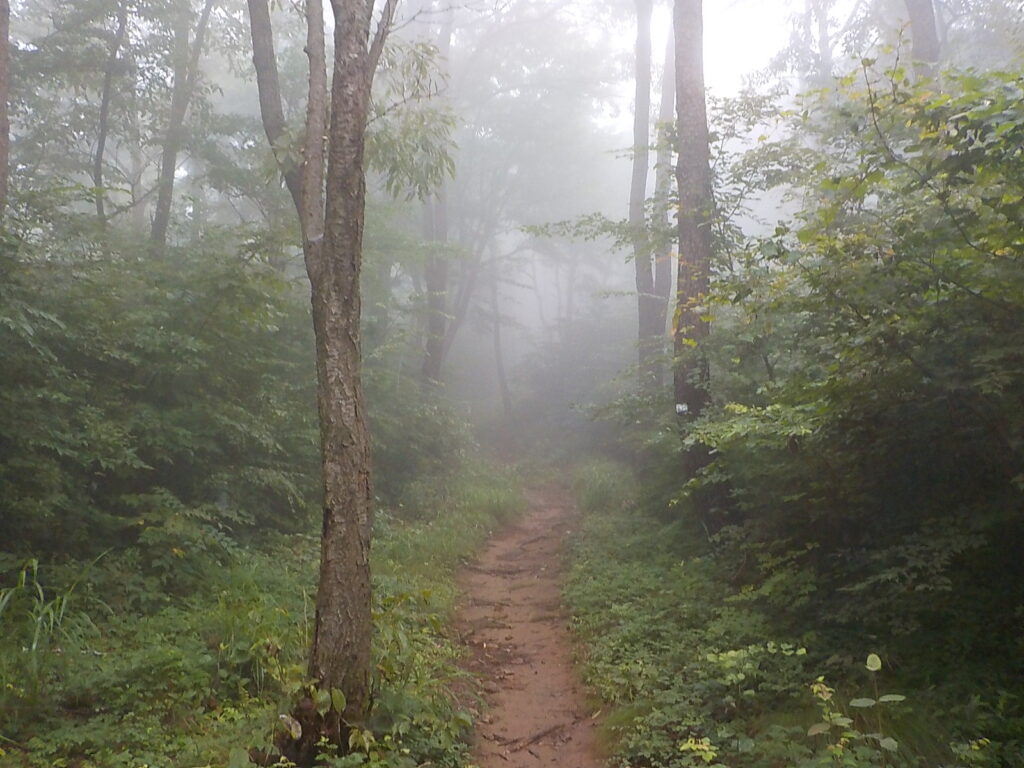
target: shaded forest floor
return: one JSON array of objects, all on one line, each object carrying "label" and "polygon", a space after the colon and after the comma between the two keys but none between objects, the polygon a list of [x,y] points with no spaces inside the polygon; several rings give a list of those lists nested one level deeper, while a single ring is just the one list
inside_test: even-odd
[{"label": "shaded forest floor", "polygon": [[518,523],[494,537],[474,562],[464,567],[458,579],[463,596],[458,613],[458,629],[470,652],[466,664],[482,680],[487,706],[479,719],[473,748],[475,764],[485,768],[528,768],[555,764],[567,768],[588,768],[602,765],[596,737],[597,722],[573,663],[571,642],[561,598],[564,576],[564,540],[576,523],[577,511],[567,493],[550,489],[528,491],[529,511]]}]

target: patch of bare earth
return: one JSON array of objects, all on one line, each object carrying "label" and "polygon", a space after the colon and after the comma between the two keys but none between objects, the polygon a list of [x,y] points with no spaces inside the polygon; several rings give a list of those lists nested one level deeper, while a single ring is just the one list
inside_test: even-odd
[{"label": "patch of bare earth", "polygon": [[457,625],[470,650],[467,667],[482,680],[487,705],[478,721],[474,742],[473,763],[484,768],[530,768],[556,765],[562,768],[598,768],[603,765],[596,739],[597,724],[573,663],[571,642],[561,601],[563,569],[563,542],[575,523],[576,510],[564,494],[548,490],[528,493],[529,512],[518,524],[493,538],[476,562],[463,568],[458,581],[463,595]]}]

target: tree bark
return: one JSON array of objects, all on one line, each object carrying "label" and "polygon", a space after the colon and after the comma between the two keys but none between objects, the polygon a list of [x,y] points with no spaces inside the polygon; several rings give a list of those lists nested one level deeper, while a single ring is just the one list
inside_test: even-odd
[{"label": "tree bark", "polygon": [[676,0],[674,22],[676,41],[676,82],[679,148],[677,175],[680,202],[679,217],[679,260],[677,282],[677,304],[674,328],[674,344],[676,359],[674,386],[677,411],[691,418],[699,417],[709,402],[709,371],[707,359],[701,347],[709,332],[704,304],[709,287],[712,252],[711,229],[713,206],[709,143],[703,70],[703,43],[702,0]]},{"label": "tree bark", "polygon": [[436,383],[440,380],[445,347],[445,338],[448,324],[447,309],[447,293],[449,277],[449,266],[448,255],[444,252],[448,239],[447,202],[446,191],[442,188],[433,199],[425,204],[426,233],[432,249],[424,266],[424,286],[426,294],[426,336],[422,375],[425,382]]},{"label": "tree bark", "polygon": [[[448,322],[447,310],[449,275],[449,258],[446,250],[449,236],[448,215],[448,199],[446,186],[442,184],[434,198],[426,203],[425,218],[427,238],[433,245],[424,267],[424,280],[427,306],[426,335],[422,373],[424,381],[430,385],[440,381],[446,350],[445,340]],[[450,55],[453,30],[453,10],[449,7],[444,13],[444,20],[438,35],[438,50],[442,60],[447,61]],[[441,4],[437,3],[432,6],[441,11]]]},{"label": "tree bark", "polygon": [[651,0],[636,0],[635,86],[632,173],[629,206],[629,224],[632,234],[638,322],[638,375],[641,389],[649,389],[654,378],[652,362],[657,356],[657,344],[660,334],[655,326],[657,310],[650,243],[645,212],[646,194],[649,166],[651,87],[651,42],[650,29],[653,4]]},{"label": "tree bark", "polygon": [[831,82],[833,66],[832,43],[829,28],[829,0],[813,0],[813,11],[816,18],[817,26],[819,73],[822,82],[826,84]]},{"label": "tree bark", "polygon": [[911,50],[915,74],[918,79],[933,77],[940,58],[940,47],[934,6],[932,0],[904,0],[910,19],[911,43]]},{"label": "tree bark", "polygon": [[9,107],[9,89],[10,81],[9,77],[10,45],[9,37],[10,15],[10,5],[9,0],[0,0],[0,224],[4,220],[6,212],[9,182],[9,162],[10,140]]},{"label": "tree bark", "polygon": [[174,78],[167,130],[162,149],[157,199],[150,239],[154,253],[161,253],[166,245],[173,196],[177,158],[184,140],[186,115],[194,92],[209,19],[215,0],[206,0],[201,12],[190,51],[189,42],[189,24],[187,15],[183,16],[175,30],[175,44],[176,48]]},{"label": "tree bark", "polygon": [[499,303],[497,265],[494,265],[490,283],[493,347],[495,358],[496,374],[504,415],[507,421],[512,418],[512,401],[505,366],[501,330],[502,319],[500,314]]},{"label": "tree bark", "polygon": [[672,245],[676,239],[667,234],[670,230],[671,181],[673,173],[670,125],[673,121],[675,110],[675,73],[674,36],[670,31],[665,53],[661,98],[659,110],[659,139],[657,144],[654,201],[654,225],[659,233],[654,253],[654,293],[656,302],[652,328],[657,331],[656,345],[651,367],[655,385],[660,392],[664,379],[665,333],[669,301],[672,289]]},{"label": "tree bark", "polygon": [[109,116],[113,92],[113,85],[119,55],[126,33],[128,6],[127,0],[125,0],[119,5],[116,29],[110,44],[101,92],[101,99],[97,133],[97,144],[93,162],[93,179],[95,203],[98,223],[101,229],[106,226],[105,201],[106,197],[103,178],[104,158],[106,141],[109,130]]},{"label": "tree bark", "polygon": [[[348,725],[364,720],[371,702],[371,587],[369,561],[372,503],[370,452],[361,379],[360,278],[365,200],[364,147],[372,78],[394,15],[397,0],[387,1],[371,41],[372,0],[331,0],[335,21],[333,74],[328,111],[324,57],[322,12],[319,0],[306,0],[307,46],[310,68],[303,164],[299,169],[286,167],[277,156],[300,218],[305,261],[310,282],[316,354],[324,510],[314,637],[308,672],[322,691],[341,691],[346,703],[341,713],[333,705],[322,715],[308,700],[299,704],[294,713],[304,729],[298,742],[279,744],[288,757],[299,764],[311,764],[317,752],[316,741],[322,736],[344,749]],[[264,128],[273,147],[285,128],[270,19],[268,0],[248,0],[254,55]],[[326,134],[326,174],[324,170],[323,118],[329,110],[330,122]]]}]

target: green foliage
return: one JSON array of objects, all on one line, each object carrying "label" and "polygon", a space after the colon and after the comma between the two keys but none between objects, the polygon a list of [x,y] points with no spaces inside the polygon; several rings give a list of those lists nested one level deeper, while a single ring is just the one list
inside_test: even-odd
[{"label": "green foliage", "polygon": [[0,347],[7,365],[7,385],[1,388],[0,445],[0,535],[15,548],[87,554],[98,547],[139,545],[146,554],[146,567],[169,583],[182,576],[177,562],[185,555],[203,553],[215,560],[231,547],[230,537],[269,529],[297,531],[310,521],[317,454],[307,321],[298,290],[267,264],[247,256],[223,258],[215,241],[180,254],[174,264],[155,264],[126,253],[99,259],[45,255],[27,244],[4,253],[0,285]]},{"label": "green foliage", "polygon": [[[640,510],[617,507],[591,511],[575,546],[567,596],[573,612],[573,626],[584,646],[585,676],[600,698],[613,706],[605,725],[613,738],[616,759],[620,765],[669,767],[723,765],[733,768],[769,768],[782,764],[808,768],[820,765],[872,766],[913,764],[894,735],[913,726],[902,695],[880,692],[877,679],[882,661],[875,653],[859,664],[851,658],[821,656],[804,644],[816,639],[815,632],[781,635],[773,606],[751,600],[748,591],[737,587],[728,566],[678,522],[664,526]],[[827,668],[858,694],[842,701],[815,671]],[[603,473],[585,472],[580,475],[597,488]],[[767,584],[762,591],[771,596],[775,589]],[[588,493],[583,479],[577,493]]]},{"label": "green foliage", "polygon": [[[116,555],[108,556],[77,578],[73,588],[56,589],[39,583],[37,563],[25,565],[11,587],[0,590],[0,730],[11,765],[28,767],[60,765],[76,761],[81,766],[177,766],[184,755],[195,765],[232,766],[241,748],[269,748],[272,731],[297,694],[307,689],[306,660],[310,639],[319,542],[316,537],[297,534],[272,538],[262,550],[251,546],[204,575],[204,589],[139,616],[113,609],[103,600],[112,582],[122,577]],[[523,505],[510,479],[480,468],[460,476],[433,520],[383,525],[373,557],[375,577],[374,708],[343,764],[403,768],[424,763],[454,767],[463,764],[470,717],[451,688],[462,676],[455,664],[459,650],[446,626],[453,596],[453,570],[499,525],[518,513]],[[150,596],[148,606],[162,602]]]},{"label": "green foliage", "polygon": [[[1021,761],[1020,656],[1022,606],[1024,523],[1020,517],[1024,455],[1024,273],[1021,269],[1024,213],[1024,88],[1018,74],[948,73],[940,81],[914,85],[901,69],[878,72],[869,60],[835,90],[804,96],[784,142],[761,141],[736,167],[760,165],[760,173],[721,171],[718,180],[747,177],[778,185],[800,210],[771,233],[723,254],[708,301],[714,406],[700,419],[682,425],[682,448],[706,450],[711,460],[693,477],[680,477],[679,426],[636,426],[637,404],[623,400],[608,409],[643,451],[637,529],[676,521],[655,532],[593,529],[587,537],[610,545],[591,553],[584,544],[573,592],[596,686],[603,696],[623,703],[616,720],[624,762],[634,765],[1013,765]],[[876,648],[911,706],[863,687],[864,648]],[[813,693],[824,718],[807,741],[806,685],[824,673]],[[767,640],[810,652],[775,666],[762,655]],[[753,694],[725,692],[731,674],[742,674]],[[599,488],[601,473],[580,490],[584,505]],[[841,702],[824,680],[854,694]]]}]

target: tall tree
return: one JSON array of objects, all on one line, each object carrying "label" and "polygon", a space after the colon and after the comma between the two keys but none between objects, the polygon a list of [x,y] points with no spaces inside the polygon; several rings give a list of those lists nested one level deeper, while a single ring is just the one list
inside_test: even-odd
[{"label": "tall tree", "polygon": [[910,20],[911,46],[915,72],[918,78],[929,77],[933,75],[940,58],[940,46],[934,5],[932,0],[904,0]]},{"label": "tall tree", "polygon": [[[443,183],[433,198],[425,202],[425,234],[432,247],[424,266],[424,286],[426,294],[426,338],[422,374],[425,381],[430,383],[440,381],[443,361],[447,350],[445,341],[448,328],[448,311],[449,255],[446,251],[449,237],[448,212],[448,196],[446,187]],[[438,37],[438,52],[446,63],[450,55],[453,30],[453,8],[441,8],[441,3],[434,3],[431,8],[444,14]]]},{"label": "tall tree", "polygon": [[653,7],[653,0],[636,0],[635,80],[632,170],[628,219],[632,236],[638,319],[638,358],[641,387],[648,387],[653,377],[652,361],[657,355],[657,342],[662,332],[653,326],[657,313],[651,250],[645,210],[649,165],[651,86],[651,19]]},{"label": "tall tree", "polygon": [[0,222],[2,222],[6,209],[9,181],[10,126],[9,119],[9,47],[10,5],[9,0],[0,0]]},{"label": "tall tree", "polygon": [[672,166],[672,125],[675,109],[675,48],[674,35],[670,32],[666,45],[658,121],[658,136],[655,169],[655,180],[652,230],[656,232],[654,243],[654,316],[651,321],[652,331],[657,333],[656,341],[651,367],[655,384],[660,391],[664,376],[664,340],[669,300],[672,288],[672,246],[675,238],[669,235],[670,225]]},{"label": "tall tree", "polygon": [[156,203],[151,234],[151,245],[157,253],[165,247],[170,218],[177,161],[185,137],[185,120],[199,75],[200,58],[204,49],[206,33],[215,0],[205,0],[196,27],[192,43],[189,45],[190,22],[189,13],[182,13],[175,26],[174,37],[175,52],[174,80],[166,134],[163,142]]},{"label": "tall tree", "polygon": [[[348,723],[361,721],[370,705],[371,663],[371,592],[369,563],[372,499],[370,459],[361,374],[360,313],[360,278],[365,199],[364,148],[372,79],[394,17],[397,0],[387,0],[373,31],[373,0],[330,0],[334,17],[333,82],[328,96],[322,1],[308,0],[305,5],[309,67],[308,92],[301,165],[292,164],[284,151],[276,155],[300,220],[304,258],[310,282],[315,342],[321,439],[324,509],[314,638],[308,671],[321,690],[330,693],[331,706],[324,715],[306,705],[295,710],[302,727],[298,741],[283,746],[297,762],[312,762],[321,735],[343,746]],[[268,0],[248,0],[254,61],[265,133],[276,153],[281,146],[285,125]]]},{"label": "tall tree", "polygon": [[110,41],[101,92],[101,99],[97,131],[97,138],[92,170],[95,204],[98,222],[101,228],[106,225],[106,213],[105,208],[106,196],[103,177],[105,148],[110,128],[110,116],[113,93],[114,79],[117,74],[119,57],[126,35],[128,15],[128,0],[123,0],[118,7],[115,31]]},{"label": "tall tree", "polygon": [[709,401],[709,367],[701,345],[708,335],[709,325],[704,304],[709,285],[712,250],[711,228],[713,209],[709,140],[703,68],[703,33],[702,0],[676,0],[674,16],[676,47],[676,87],[678,146],[677,182],[679,193],[679,259],[677,281],[677,305],[674,326],[674,345],[676,360],[674,387],[677,410],[695,417],[702,413]]}]

